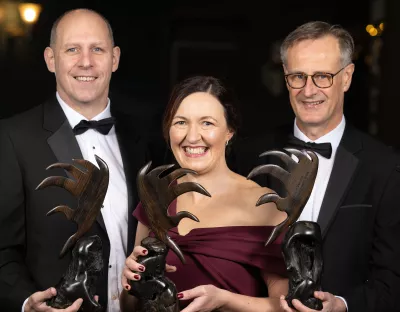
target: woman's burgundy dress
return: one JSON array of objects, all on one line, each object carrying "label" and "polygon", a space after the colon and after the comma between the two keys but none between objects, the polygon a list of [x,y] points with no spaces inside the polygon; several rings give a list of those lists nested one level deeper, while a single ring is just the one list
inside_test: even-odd
[{"label": "woman's burgundy dress", "polygon": [[[177,271],[173,273],[166,273],[166,276],[174,282],[178,291],[188,290],[197,286],[211,284],[234,293],[256,297],[267,297],[266,287],[261,275],[261,270],[286,276],[286,270],[281,251],[282,234],[272,245],[265,247],[265,243],[273,228],[272,226],[225,226],[212,228],[197,228],[192,230],[185,236],[179,235],[177,228],[172,228],[168,233],[172,240],[176,242],[184,255],[187,263],[184,265],[171,249],[167,257],[167,263],[177,267]],[[143,206],[139,204],[133,214],[141,224],[148,226],[148,221]],[[169,215],[176,215],[176,200],[169,207]]]}]

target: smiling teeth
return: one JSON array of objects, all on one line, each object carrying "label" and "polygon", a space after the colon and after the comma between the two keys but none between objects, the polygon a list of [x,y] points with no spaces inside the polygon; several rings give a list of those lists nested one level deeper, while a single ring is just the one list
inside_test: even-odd
[{"label": "smiling teeth", "polygon": [[79,76],[80,77],[76,77],[74,78],[80,81],[91,81],[95,80],[95,77],[91,77]]},{"label": "smiling teeth", "polygon": [[324,101],[316,101],[312,102],[303,102],[307,105],[318,105],[322,103]]},{"label": "smiling teeth", "polygon": [[198,147],[194,148],[186,147],[185,150],[187,153],[192,154],[203,154],[205,152],[206,148],[207,147]]}]

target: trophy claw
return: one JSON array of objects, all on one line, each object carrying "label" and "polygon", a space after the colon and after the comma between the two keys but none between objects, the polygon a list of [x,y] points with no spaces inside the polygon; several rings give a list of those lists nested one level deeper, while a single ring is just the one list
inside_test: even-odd
[{"label": "trophy claw", "polygon": [[282,168],[276,165],[270,164],[266,165],[262,165],[257,167],[251,171],[247,178],[262,174],[269,174],[273,176],[281,181],[285,184],[290,176],[289,172]]},{"label": "trophy claw", "polygon": [[256,206],[269,202],[274,202],[278,210],[286,212],[288,217],[285,221],[275,227],[267,241],[266,245],[272,243],[280,234],[294,223],[299,217],[310,196],[314,184],[318,169],[318,157],[313,151],[301,151],[291,148],[284,149],[297,157],[300,160],[297,162],[289,155],[282,151],[274,150],[262,153],[259,157],[270,155],[279,157],[288,168],[286,170],[277,165],[269,164],[257,166],[250,172],[247,178],[250,179],[255,176],[261,174],[269,174],[282,182],[287,192],[287,197],[281,197],[275,193],[268,193],[260,197],[256,204]]},{"label": "trophy claw", "polygon": [[138,173],[138,176],[142,176],[146,175],[148,171],[151,166],[152,162],[150,160],[146,165],[141,168]]},{"label": "trophy claw", "polygon": [[194,221],[199,222],[199,220],[196,216],[189,212],[185,211],[180,211],[174,216],[172,216],[170,217],[173,223],[177,225],[174,226],[178,226],[178,225],[183,218],[188,218]]},{"label": "trophy claw", "polygon": [[193,191],[199,193],[208,197],[212,197],[211,196],[205,188],[199,184],[192,182],[182,182],[184,183],[177,184],[172,187],[173,192],[176,197],[174,199],[179,196],[185,193]]},{"label": "trophy claw", "polygon": [[99,166],[99,169],[89,161],[81,159],[73,159],[74,163],[80,165],[87,170],[83,171],[74,165],[65,163],[56,163],[51,165],[46,169],[61,168],[71,173],[75,180],[61,176],[52,176],[45,179],[37,186],[37,190],[43,189],[49,186],[56,186],[64,188],[76,197],[79,197],[78,202],[78,207],[75,209],[62,205],[55,207],[46,214],[49,216],[57,212],[63,212],[67,219],[73,221],[78,224],[78,231],[67,240],[60,254],[61,258],[91,227],[101,209],[107,191],[109,178],[108,166],[99,156],[95,155],[95,159]]},{"label": "trophy claw", "polygon": [[292,148],[285,148],[285,150],[296,156],[299,160],[299,161],[303,160],[307,158],[307,154],[306,154],[303,152],[299,150]]},{"label": "trophy claw", "polygon": [[69,207],[65,205],[60,205],[50,210],[46,215],[49,216],[57,212],[61,212],[66,216],[68,220],[73,220],[74,214],[75,214],[75,210],[74,210]]},{"label": "trophy claw", "polygon": [[173,164],[169,164],[167,165],[163,165],[153,169],[149,174],[151,176],[156,177],[160,177],[161,174],[167,170],[173,167],[175,165]]},{"label": "trophy claw", "polygon": [[69,250],[74,246],[78,239],[77,233],[74,233],[73,235],[69,237],[67,241],[64,245],[60,253],[59,257],[62,258],[66,253]]},{"label": "trophy claw", "polygon": [[[259,199],[256,204],[256,206],[259,206],[266,203],[273,202],[276,204],[282,199],[280,196],[275,193],[269,193],[262,195]],[[277,204],[277,208],[279,209],[279,207]]]},{"label": "trophy claw", "polygon": [[72,179],[60,176],[52,176],[44,179],[36,188],[36,190],[40,190],[45,188],[49,186],[57,186],[65,189],[71,193],[72,195],[76,196],[80,195],[76,188],[76,182]]},{"label": "trophy claw", "polygon": [[[108,170],[108,166],[106,162],[98,156],[96,155],[94,155],[97,163],[101,172],[109,171]],[[93,164],[89,162],[90,165],[93,166],[91,169],[95,170],[95,169]],[[88,164],[88,162],[85,163]]]},{"label": "trophy claw", "polygon": [[288,171],[292,171],[297,164],[297,162],[289,155],[283,151],[277,150],[273,150],[271,151],[267,151],[261,154],[260,153],[260,157],[269,156],[275,156],[277,157],[287,166],[288,170]]},{"label": "trophy claw", "polygon": [[178,179],[189,173],[190,174],[197,174],[197,172],[193,170],[185,168],[179,168],[169,174],[167,177],[169,184],[173,183],[174,182]]},{"label": "trophy claw", "polygon": [[152,162],[148,162],[144,167],[140,169],[137,179],[138,191],[141,202],[149,221],[149,226],[155,235],[155,237],[171,248],[183,263],[185,261],[184,257],[179,248],[170,238],[167,234],[168,230],[178,226],[179,222],[184,218],[188,218],[194,221],[199,222],[198,218],[189,212],[183,211],[174,216],[169,216],[168,212],[168,208],[171,202],[179,196],[188,192],[196,192],[206,196],[212,197],[203,186],[197,183],[191,182],[186,182],[172,185],[172,182],[187,174],[197,174],[195,171],[184,168],[179,168],[173,171],[164,177],[160,177],[161,173],[175,165],[165,165],[155,168],[148,173]]},{"label": "trophy claw", "polygon": [[167,237],[167,246],[176,254],[183,264],[186,264],[186,259],[184,257],[182,252],[176,243],[168,236]]},{"label": "trophy claw", "polygon": [[67,171],[76,179],[78,179],[80,175],[82,175],[86,173],[84,172],[75,166],[71,165],[73,164],[63,163],[54,163],[56,164],[52,164],[45,169],[48,170],[56,168],[60,168],[63,169]]},{"label": "trophy claw", "polygon": [[277,239],[281,234],[281,233],[289,227],[289,218],[286,218],[285,220],[276,226],[274,228],[270,235],[265,244],[265,246],[267,246]]}]

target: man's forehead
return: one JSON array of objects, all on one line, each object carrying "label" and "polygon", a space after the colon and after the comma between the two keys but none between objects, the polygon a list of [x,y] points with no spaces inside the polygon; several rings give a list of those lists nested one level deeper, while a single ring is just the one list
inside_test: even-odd
[{"label": "man's forehead", "polygon": [[57,32],[57,40],[60,45],[75,44],[92,44],[111,45],[112,43],[111,39],[107,30],[108,29],[99,29],[89,28],[75,27],[74,26],[64,29],[59,28],[59,32]]},{"label": "man's forehead", "polygon": [[296,67],[324,67],[329,68],[335,66],[341,62],[341,56],[340,49],[336,49],[331,45],[326,45],[322,42],[323,43],[314,44],[307,42],[303,44],[300,43],[296,46],[294,46],[288,50],[287,61],[287,65],[288,69]]},{"label": "man's forehead", "polygon": [[292,46],[288,48],[288,54],[301,55],[310,55],[308,54],[316,55],[320,54],[321,55],[329,55],[333,56],[340,55],[340,47],[339,42],[336,37],[330,36],[320,37],[322,38],[312,39],[306,39],[296,42]]},{"label": "man's forehead", "polygon": [[57,35],[61,35],[75,33],[91,31],[95,31],[99,33],[103,32],[108,36],[108,29],[107,25],[103,19],[95,13],[89,12],[71,12],[60,21],[57,30]]}]

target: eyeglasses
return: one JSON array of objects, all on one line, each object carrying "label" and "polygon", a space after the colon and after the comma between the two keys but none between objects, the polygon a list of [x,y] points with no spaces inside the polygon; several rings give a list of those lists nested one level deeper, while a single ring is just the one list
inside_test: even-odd
[{"label": "eyeglasses", "polygon": [[309,76],[311,77],[313,82],[317,87],[322,88],[328,88],[332,86],[333,82],[333,78],[343,70],[346,66],[344,66],[344,67],[334,74],[331,73],[321,72],[314,73],[313,75],[309,75],[304,73],[297,73],[287,74],[285,75],[285,79],[289,86],[294,89],[299,89],[304,88],[306,84]]}]

